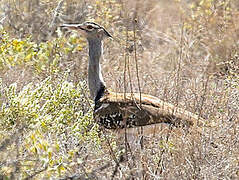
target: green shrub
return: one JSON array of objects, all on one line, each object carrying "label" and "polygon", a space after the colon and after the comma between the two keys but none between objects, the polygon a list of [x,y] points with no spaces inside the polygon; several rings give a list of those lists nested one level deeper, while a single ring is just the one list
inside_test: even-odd
[{"label": "green shrub", "polygon": [[[80,82],[77,84],[67,81],[66,77],[59,80],[56,85],[49,77],[40,83],[36,84],[30,83],[17,93],[17,84],[13,84],[1,91],[4,98],[0,113],[0,143],[9,139],[8,143],[2,143],[0,150],[3,154],[7,155],[0,158],[3,165],[7,160],[8,156],[16,155],[19,162],[18,164],[20,171],[19,176],[24,177],[30,176],[43,168],[47,172],[44,177],[48,174],[51,177],[61,175],[76,162],[72,164],[72,159],[82,146],[85,147],[89,144],[93,143],[95,148],[100,145],[100,141],[98,137],[97,125],[93,122],[91,102],[88,98],[88,93],[85,82]],[[15,164],[7,164],[0,169],[1,173],[7,176],[12,173],[17,174]],[[18,137],[5,134],[7,129],[8,132],[14,132]],[[19,132],[23,126],[23,133]],[[9,151],[7,152],[2,150],[4,149]],[[65,146],[68,146],[67,150]],[[16,148],[18,153],[16,153]]]},{"label": "green shrub", "polygon": [[68,38],[67,39],[63,37],[61,32],[57,30],[59,38],[55,38],[54,40],[50,40],[45,42],[37,43],[31,40],[30,35],[28,38],[20,39],[11,38],[6,31],[0,29],[0,55],[1,53],[0,60],[0,70],[6,70],[15,66],[26,67],[31,67],[35,73],[44,73],[53,74],[59,72],[59,66],[61,61],[65,61],[66,57],[69,57],[69,54],[74,53],[78,51],[81,51],[86,44],[82,39],[77,37],[73,35]]}]

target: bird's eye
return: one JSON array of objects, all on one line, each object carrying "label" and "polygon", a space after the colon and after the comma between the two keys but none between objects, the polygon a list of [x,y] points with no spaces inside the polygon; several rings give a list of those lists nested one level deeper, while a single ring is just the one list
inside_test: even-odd
[{"label": "bird's eye", "polygon": [[88,24],[87,29],[92,29],[94,27],[90,25],[89,26]]}]

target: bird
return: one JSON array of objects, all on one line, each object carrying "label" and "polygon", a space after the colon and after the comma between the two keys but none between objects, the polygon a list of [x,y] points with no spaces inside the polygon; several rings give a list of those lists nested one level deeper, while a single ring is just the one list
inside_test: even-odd
[{"label": "bird", "polygon": [[186,127],[197,126],[202,119],[198,115],[173,105],[154,96],[141,93],[124,93],[114,92],[109,89],[104,81],[101,68],[100,62],[103,57],[103,40],[106,38],[113,38],[111,34],[102,26],[94,22],[87,21],[81,24],[75,23],[62,24],[61,27],[79,32],[84,35],[88,42],[89,50],[88,80],[88,82],[91,97],[94,102],[94,112],[93,112],[95,121],[102,127],[106,129],[126,129],[137,127],[141,127],[154,124],[164,123],[173,125],[176,127]]}]

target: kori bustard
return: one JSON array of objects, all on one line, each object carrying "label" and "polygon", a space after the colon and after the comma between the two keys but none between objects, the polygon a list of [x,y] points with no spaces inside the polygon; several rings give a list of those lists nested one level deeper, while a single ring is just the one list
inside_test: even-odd
[{"label": "kori bustard", "polygon": [[108,37],[112,37],[109,32],[106,31],[105,28],[93,22],[85,22],[81,24],[64,24],[61,26],[69,29],[79,31],[84,34],[88,42],[89,48],[89,57],[88,78],[88,82],[91,96],[94,101],[95,105],[94,112],[94,117],[97,123],[102,126],[108,129],[115,129],[130,128],[147,125],[161,123],[168,123],[172,124],[176,126],[188,126],[195,125],[200,119],[198,116],[190,112],[163,101],[153,96],[145,94],[133,93],[118,93],[112,92],[108,90],[103,79],[101,70],[100,61],[103,57],[102,58],[103,50],[103,39]]}]

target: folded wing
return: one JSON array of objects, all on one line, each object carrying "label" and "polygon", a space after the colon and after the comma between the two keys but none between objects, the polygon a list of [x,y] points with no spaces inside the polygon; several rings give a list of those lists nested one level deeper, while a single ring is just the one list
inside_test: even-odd
[{"label": "folded wing", "polygon": [[171,124],[175,126],[193,126],[198,124],[203,120],[197,116],[197,115],[168,103],[163,101],[156,97],[150,95],[135,93],[116,93],[107,91],[102,98],[101,98],[96,102],[94,114],[95,118],[98,123],[106,128],[110,129],[125,128],[125,127],[129,128],[148,125],[152,124],[163,123],[167,123]]}]

